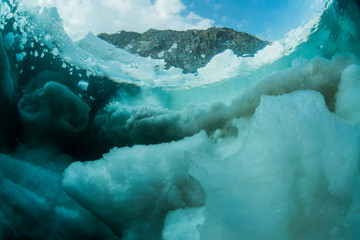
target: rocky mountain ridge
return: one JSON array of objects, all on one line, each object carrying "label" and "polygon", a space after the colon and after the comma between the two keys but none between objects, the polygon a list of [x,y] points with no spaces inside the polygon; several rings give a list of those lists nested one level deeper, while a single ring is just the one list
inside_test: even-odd
[{"label": "rocky mountain ridge", "polygon": [[165,59],[167,69],[172,66],[182,68],[185,73],[196,73],[198,68],[204,67],[214,56],[230,48],[237,56],[250,56],[265,47],[269,42],[260,39],[254,36],[244,32],[238,32],[229,28],[219,28],[213,27],[206,30],[189,30],[185,31],[165,30],[159,30],[151,29],[141,34],[134,32],[121,31],[114,34],[100,33],[98,37],[118,47],[126,50],[132,53],[145,57],[151,57],[155,59]]}]

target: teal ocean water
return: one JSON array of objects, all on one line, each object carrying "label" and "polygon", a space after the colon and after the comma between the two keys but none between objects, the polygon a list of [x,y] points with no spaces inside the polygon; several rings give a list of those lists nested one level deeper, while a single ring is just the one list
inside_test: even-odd
[{"label": "teal ocean water", "polygon": [[1,0],[0,9],[0,239],[215,239],[236,239],[352,240],[360,238],[360,18],[359,4],[355,1],[343,0],[325,1],[323,9],[315,14],[313,19],[291,31],[282,39],[274,42],[250,57],[236,56],[230,49],[218,54],[196,74],[185,74],[178,68],[164,69],[165,62],[130,54],[103,41],[91,33],[74,39],[69,37],[56,8],[39,8],[26,1]]}]

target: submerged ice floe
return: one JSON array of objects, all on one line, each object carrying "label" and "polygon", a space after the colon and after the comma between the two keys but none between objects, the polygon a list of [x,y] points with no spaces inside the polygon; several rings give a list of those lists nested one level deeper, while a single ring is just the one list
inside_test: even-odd
[{"label": "submerged ice floe", "polygon": [[[204,132],[180,141],[158,145],[113,149],[100,160],[86,163],[74,163],[65,171],[62,186],[67,193],[96,215],[108,222],[112,229],[123,232],[127,239],[140,239],[151,236],[156,240],[160,234],[153,236],[156,229],[160,229],[168,211],[178,209],[199,212],[194,203],[188,201],[190,195],[203,209],[203,215],[194,214],[195,218],[205,219],[199,228],[193,227],[191,231],[197,230],[196,234],[204,239],[237,239],[238,235],[245,239],[265,239],[269,234],[279,239],[336,239],[346,236],[351,239],[358,235],[358,206],[360,129],[330,112],[323,95],[316,91],[299,89],[313,89],[324,92],[328,99],[328,105],[342,96],[334,92],[338,83],[348,81],[347,72],[358,65],[351,65],[342,72],[327,64],[339,66],[343,64],[317,59],[303,68],[311,68],[310,74],[303,69],[300,74],[297,68],[273,75],[270,79],[263,79],[271,86],[252,89],[251,100],[244,94],[228,106],[214,104],[210,109],[214,111],[200,113],[208,122],[214,123],[221,128],[215,130],[205,123],[196,129],[206,129],[214,134],[209,137]],[[170,129],[181,129],[202,123],[201,119],[183,120],[180,127],[175,120],[195,113],[179,113],[176,117],[167,119],[171,114],[160,114],[154,113],[147,118],[146,125],[139,128],[165,137],[170,124],[175,124]],[[182,234],[187,237],[187,232],[182,232],[177,236],[170,236],[169,239],[182,239]],[[156,130],[145,127],[150,121]],[[312,70],[323,63],[320,72]],[[117,125],[121,121],[111,121],[106,123]],[[250,108],[237,109],[237,104]],[[359,111],[355,110],[351,113],[355,118]],[[295,82],[283,81],[291,77]],[[259,106],[249,104],[259,101]],[[262,91],[275,96],[264,95]],[[124,128],[118,135],[124,135]],[[114,114],[114,118],[123,114]]]},{"label": "submerged ice floe", "polygon": [[359,146],[359,132],[329,112],[325,105],[323,98],[319,93],[308,91],[301,91],[286,95],[274,97],[264,96],[252,119],[248,135],[241,150],[228,158],[223,161],[213,160],[213,163],[203,162],[193,172],[195,178],[199,180],[207,195],[205,207],[206,219],[201,229],[203,239],[214,237],[218,239],[235,239],[239,236],[244,239],[265,239],[270,236],[280,239],[323,239],[356,238],[359,233],[357,229],[356,211],[358,199],[357,187],[359,182],[358,162]]},{"label": "submerged ice floe", "polygon": [[60,180],[64,169],[72,160],[70,156],[65,154],[54,154],[51,149],[33,149],[21,150],[26,153],[16,154],[12,156],[0,154],[0,184],[1,188],[0,199],[1,212],[0,217],[1,226],[0,231],[2,239],[50,239],[54,238],[63,239],[116,239],[106,225],[97,219],[65,194],[58,186]]},{"label": "submerged ice floe", "polygon": [[2,1],[0,7],[0,187],[0,239],[162,239],[166,240],[187,239],[294,239],[299,240],[356,239],[360,238],[360,107],[360,89],[359,6],[350,1],[327,1],[323,11],[311,22],[251,57],[235,57],[229,50],[217,56],[197,75],[183,74],[181,69],[163,69],[159,60],[145,59],[115,48],[91,34],[73,43],[61,25],[61,20],[55,8],[39,9],[27,6],[23,1]]},{"label": "submerged ice floe", "polygon": [[178,142],[149,146],[136,146],[128,148],[113,149],[99,161],[72,164],[64,173],[61,187],[71,196],[79,201],[84,207],[88,209],[101,219],[107,222],[113,231],[127,239],[155,239],[160,237],[164,218],[170,210],[199,207],[205,203],[205,194],[199,182],[189,174],[189,165],[184,158],[184,149],[190,152],[197,152],[212,146],[204,133]]}]

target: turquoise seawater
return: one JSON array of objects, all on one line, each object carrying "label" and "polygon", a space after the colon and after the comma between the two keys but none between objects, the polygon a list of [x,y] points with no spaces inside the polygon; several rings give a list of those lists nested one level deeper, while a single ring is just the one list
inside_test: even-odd
[{"label": "turquoise seawater", "polygon": [[326,1],[323,9],[309,22],[291,31],[279,41],[275,41],[252,57],[237,57],[229,50],[214,57],[210,63],[195,74],[183,74],[181,69],[163,69],[164,61],[142,58],[110,45],[90,33],[76,41],[68,36],[56,8],[37,8],[22,1],[2,0],[0,7],[0,239],[198,239],[209,240],[236,239],[352,240],[360,238],[360,19],[359,3],[349,0]]}]

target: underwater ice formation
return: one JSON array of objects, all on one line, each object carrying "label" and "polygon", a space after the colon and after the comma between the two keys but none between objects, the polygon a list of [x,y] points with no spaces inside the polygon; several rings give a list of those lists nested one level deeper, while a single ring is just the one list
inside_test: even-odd
[{"label": "underwater ice formation", "polygon": [[167,70],[160,67],[164,62],[135,56],[114,47],[90,34],[74,43],[62,28],[59,16],[54,8],[40,10],[29,6],[23,1],[2,1],[0,9],[0,239],[216,239],[294,239],[299,240],[356,239],[360,238],[360,124],[360,66],[359,29],[360,17],[358,5],[351,1],[324,1],[325,7],[311,22],[289,33],[287,37],[246,58],[237,57],[228,50],[216,56],[197,74],[183,74],[181,69],[171,68]]}]

